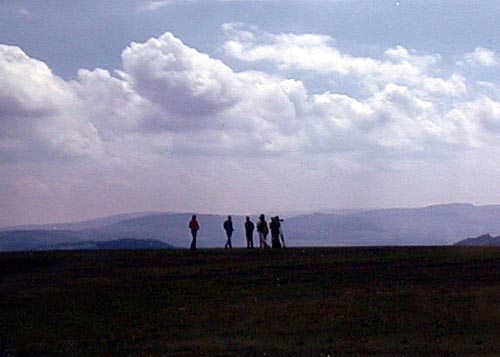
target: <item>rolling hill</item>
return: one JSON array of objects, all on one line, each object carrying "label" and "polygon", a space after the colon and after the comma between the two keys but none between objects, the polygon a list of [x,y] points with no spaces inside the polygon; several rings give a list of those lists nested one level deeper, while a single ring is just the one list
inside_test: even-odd
[{"label": "rolling hill", "polygon": [[78,232],[70,231],[58,231],[36,230],[13,230],[9,231],[0,232],[0,251],[12,251],[39,250],[46,246],[51,246],[59,244],[69,244],[77,242],[85,238]]},{"label": "rolling hill", "polygon": [[485,234],[475,238],[468,238],[455,243],[455,245],[460,246],[500,246],[500,236],[493,237],[489,234]]},{"label": "rolling hill", "polygon": [[[500,233],[500,205],[476,206],[469,204],[449,204],[432,206],[421,208],[401,208],[352,211],[337,213],[317,213],[284,218],[283,229],[288,246],[364,246],[421,245],[450,245],[467,237],[476,236],[489,232],[496,234]],[[35,250],[59,244],[91,241],[100,242],[124,239],[157,240],[175,247],[189,247],[190,235],[186,226],[192,214],[166,213],[135,213],[134,216],[113,217],[109,224],[102,224],[105,220],[84,224],[72,223],[73,230],[13,230],[0,232],[0,250]],[[197,214],[201,227],[198,242],[200,248],[223,247],[225,240],[225,235],[221,225],[227,216],[202,214]],[[243,216],[233,216],[235,230],[232,243],[236,246],[244,246]],[[61,224],[60,228],[68,228],[68,225]],[[252,220],[258,219],[253,215]],[[255,234],[254,241],[258,242]]]},{"label": "rolling hill", "polygon": [[61,243],[50,246],[43,247],[43,249],[52,250],[98,250],[102,249],[111,250],[138,249],[172,249],[174,247],[166,243],[156,240],[150,239],[116,239],[118,240],[102,241],[82,241],[74,243]]},{"label": "rolling hill", "polygon": [[66,223],[39,224],[21,225],[10,227],[4,227],[0,228],[0,232],[4,231],[37,230],[41,230],[52,231],[56,230],[71,231],[76,231],[92,229],[102,227],[126,220],[159,213],[154,211],[147,211],[145,212],[139,212],[119,214],[82,221]]},{"label": "rolling hill", "polygon": [[309,237],[312,245],[443,245],[452,244],[466,237],[475,236],[488,232],[500,232],[500,205],[476,206],[469,204],[449,204],[432,206],[421,208],[409,208],[379,209],[343,215],[331,215],[319,214],[302,216],[287,220],[285,228],[290,243],[304,245],[304,238]]}]

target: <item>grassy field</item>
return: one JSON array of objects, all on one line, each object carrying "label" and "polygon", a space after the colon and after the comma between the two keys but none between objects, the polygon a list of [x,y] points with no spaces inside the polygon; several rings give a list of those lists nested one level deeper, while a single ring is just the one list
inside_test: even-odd
[{"label": "grassy field", "polygon": [[494,355],[500,352],[500,248],[433,247],[395,248],[326,248],[288,249],[283,251],[207,250],[194,253],[187,251],[72,251],[0,254],[0,334],[7,349],[21,355],[253,355],[312,355],[373,354]]}]

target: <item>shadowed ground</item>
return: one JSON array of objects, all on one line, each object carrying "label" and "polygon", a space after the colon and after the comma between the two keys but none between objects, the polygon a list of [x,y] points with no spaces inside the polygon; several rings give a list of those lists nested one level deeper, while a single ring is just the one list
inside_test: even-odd
[{"label": "shadowed ground", "polygon": [[196,252],[160,250],[152,251],[75,251],[0,254],[0,331],[4,345],[21,355],[60,354],[68,355],[115,354],[277,355],[304,354],[314,355],[365,354],[496,354],[500,349],[500,249],[463,247],[325,248],[289,249],[283,251],[209,250]]}]

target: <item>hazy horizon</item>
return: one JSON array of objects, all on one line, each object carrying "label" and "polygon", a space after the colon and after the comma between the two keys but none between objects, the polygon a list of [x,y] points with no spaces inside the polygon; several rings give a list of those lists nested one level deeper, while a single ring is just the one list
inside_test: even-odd
[{"label": "hazy horizon", "polygon": [[500,3],[494,0],[441,2],[432,1],[306,0],[150,0],[49,2],[4,0],[0,4],[0,227],[20,225],[78,221],[120,213],[147,211],[210,212],[221,214],[246,214],[250,212],[311,212],[332,209],[414,207],[459,202],[483,205],[500,203],[500,139],[500,26]]},{"label": "hazy horizon", "polygon": [[301,215],[318,214],[334,214],[338,212],[361,211],[404,209],[421,209],[438,206],[467,205],[471,205],[475,207],[492,206],[496,206],[500,204],[477,205],[472,203],[464,202],[451,202],[449,203],[437,203],[421,206],[405,206],[383,207],[368,207],[346,208],[323,208],[307,211],[306,210],[290,211],[283,210],[279,211],[274,211],[264,210],[252,212],[221,212],[199,211],[177,211],[173,210],[167,211],[148,210],[140,211],[126,211],[116,212],[108,214],[83,217],[68,221],[57,221],[23,222],[14,224],[0,225],[0,229],[20,226],[60,224],[77,223],[111,217],[115,216],[139,214],[143,213],[150,214],[187,214],[223,216],[224,217],[228,215],[243,217],[248,216],[255,218],[264,213],[268,217],[278,215],[285,219]]}]

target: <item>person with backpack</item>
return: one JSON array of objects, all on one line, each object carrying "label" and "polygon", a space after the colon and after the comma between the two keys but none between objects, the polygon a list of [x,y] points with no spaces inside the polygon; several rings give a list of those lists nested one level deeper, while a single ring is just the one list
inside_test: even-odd
[{"label": "person with backpack", "polygon": [[252,248],[253,250],[254,246],[253,237],[253,233],[255,228],[255,224],[251,221],[249,216],[246,216],[246,220],[244,225],[246,238],[247,243],[247,247],[248,249]]},{"label": "person with backpack", "polygon": [[280,237],[279,238],[280,232],[280,226],[279,217],[272,217],[271,220],[269,227],[271,232],[271,236],[272,248],[281,248]]},{"label": "person with backpack", "polygon": [[260,248],[270,248],[270,247],[267,241],[267,235],[269,232],[268,226],[266,221],[265,218],[264,214],[260,214],[259,220],[257,224],[257,231],[259,235],[259,244]]},{"label": "person with backpack", "polygon": [[231,216],[228,216],[227,220],[224,222],[223,227],[225,231],[227,236],[227,240],[225,245],[224,248],[227,249],[229,248],[232,249],[232,244],[231,240],[232,234],[234,230]]},{"label": "person with backpack", "polygon": [[197,219],[196,215],[193,215],[191,220],[188,225],[189,230],[190,229],[192,237],[192,241],[191,243],[190,250],[195,250],[197,249],[196,245],[197,233],[200,228],[200,226],[197,220]]}]

